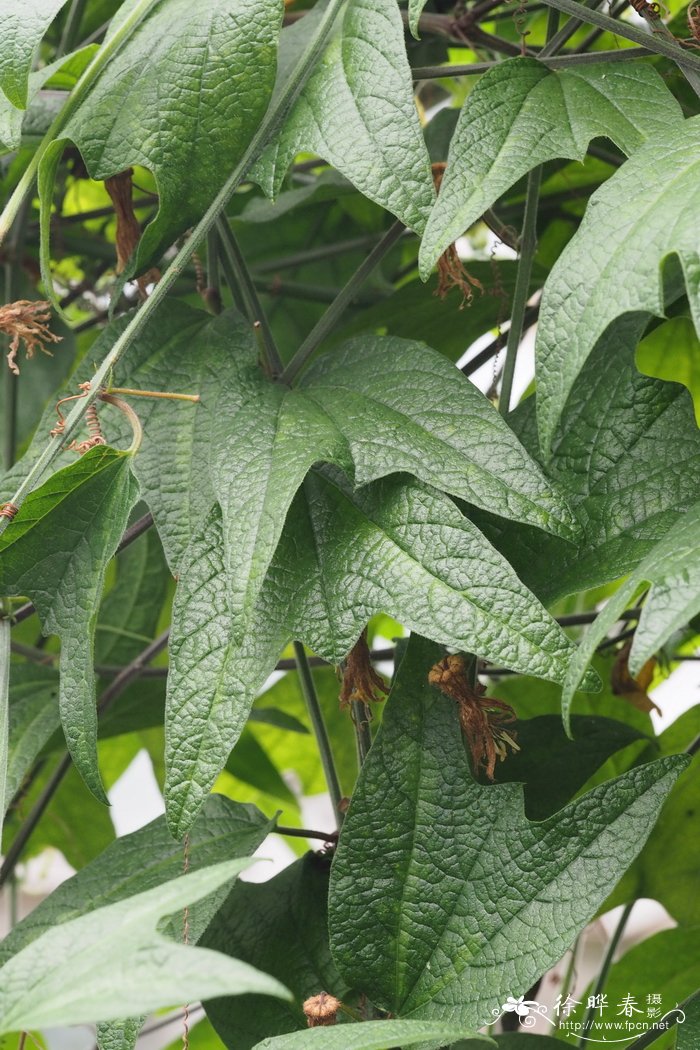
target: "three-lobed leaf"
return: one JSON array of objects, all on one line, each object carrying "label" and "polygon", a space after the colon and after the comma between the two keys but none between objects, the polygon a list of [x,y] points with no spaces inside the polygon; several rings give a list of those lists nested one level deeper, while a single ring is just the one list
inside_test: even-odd
[{"label": "three-lobed leaf", "polygon": [[[683,124],[681,108],[656,71],[644,63],[586,65],[553,71],[536,59],[521,57],[503,62],[480,79],[462,108],[452,141],[438,199],[431,213],[420,250],[421,274],[425,280],[441,253],[484,213],[500,196],[536,165],[558,158],[583,161],[591,139],[603,136],[612,140],[629,156],[649,138]],[[607,250],[606,237],[599,240],[599,249]]]},{"label": "three-lobed leaf", "polygon": [[137,495],[137,486],[131,472],[132,455],[103,445],[90,450],[78,461],[56,473],[27,497],[19,512],[0,537],[0,595],[28,595],[35,604],[45,634],[56,633],[61,640],[59,707],[68,747],[85,782],[97,797],[106,802],[97,764],[97,724],[93,663],[94,629],[105,569],[121,538]]},{"label": "three-lobed leaf", "polygon": [[344,978],[372,996],[373,1002],[403,1017],[451,1019],[472,1027],[486,1023],[508,995],[519,996],[568,948],[643,845],[662,803],[685,762],[683,758],[662,759],[594,789],[543,823],[531,823],[524,818],[521,789],[514,785],[479,786],[472,780],[461,736],[456,703],[428,685],[427,673],[444,651],[417,638],[411,642],[399,668],[378,735],[362,771],[342,832],[332,871],[329,916],[333,954]]}]

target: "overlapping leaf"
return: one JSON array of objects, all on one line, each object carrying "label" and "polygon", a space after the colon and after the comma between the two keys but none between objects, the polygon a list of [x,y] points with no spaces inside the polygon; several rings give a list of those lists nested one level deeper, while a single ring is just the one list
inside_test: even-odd
[{"label": "overlapping leaf", "polygon": [[138,1014],[205,996],[254,992],[285,998],[289,993],[276,981],[245,964],[213,952],[177,943],[156,932],[160,918],[212,893],[233,879],[248,861],[228,860],[180,877],[48,929],[4,964],[0,989],[0,1034],[38,1027],[117,1019],[127,1001]]},{"label": "overlapping leaf", "polygon": [[[10,687],[9,736],[7,779],[5,810],[18,791],[27,772],[41,750],[60,724],[58,705],[59,679],[57,673],[52,669],[31,663],[21,664],[17,663],[12,666],[12,679]],[[5,814],[0,806],[0,817]]]},{"label": "overlapping leaf", "polygon": [[59,707],[67,743],[77,768],[96,797],[106,800],[99,775],[96,746],[97,724],[93,664],[93,644],[96,616],[106,566],[121,538],[137,494],[137,485],[131,473],[132,455],[104,446],[91,449],[82,459],[59,471],[27,497],[19,513],[0,536],[0,595],[26,595],[34,601],[44,632],[58,634],[61,640]]},{"label": "overlapping leaf", "polygon": [[529,823],[523,816],[521,791],[516,785],[483,787],[472,781],[461,736],[456,704],[427,684],[427,671],[443,652],[429,643],[414,639],[401,663],[378,737],[363,768],[343,829],[332,871],[329,916],[333,955],[345,979],[372,995],[373,1002],[401,1016],[448,1019],[474,1026],[486,1023],[508,995],[522,995],[541,974],[564,953],[640,849],[671,786],[687,760],[676,757],[643,766],[597,788],[541,824]]},{"label": "overlapping leaf", "polygon": [[545,286],[540,313],[536,351],[538,429],[543,453],[549,458],[556,429],[573,384],[600,337],[614,320],[624,314],[664,316],[664,300],[661,269],[666,259],[675,253],[680,260],[696,330],[700,330],[700,258],[692,220],[700,200],[697,175],[700,168],[700,116],[681,122],[673,121],[645,144],[591,198],[581,226],[556,263]]},{"label": "overlapping leaf", "polygon": [[[698,498],[700,487],[700,438],[689,394],[683,387],[642,376],[634,366],[633,348],[645,323],[638,317],[619,320],[594,351],[574,387],[555,440],[549,470],[553,479],[565,490],[583,528],[583,538],[576,547],[522,526],[513,526],[478,513],[471,515],[506,556],[526,584],[546,603],[565,595],[610,582],[633,570]],[[531,454],[538,456],[534,400],[528,400],[513,414],[514,427]]]},{"label": "overlapping leaf", "polygon": [[[678,104],[656,71],[646,64],[590,65],[554,71],[535,59],[523,57],[504,62],[482,77],[463,106],[450,147],[447,169],[424,235],[419,257],[422,275],[425,280],[441,253],[488,209],[494,201],[536,165],[559,157],[582,161],[591,139],[602,136],[613,140],[628,156],[654,135],[682,126],[682,114]],[[608,244],[605,236],[598,238],[598,251],[606,251]]]},{"label": "overlapping leaf", "polygon": [[[140,270],[162,253],[180,233],[196,222],[242,156],[269,104],[276,72],[276,52],[282,13],[280,0],[207,0],[195,7],[186,0],[160,0],[154,3],[105,69],[62,131],[63,139],[75,142],[93,179],[106,179],[137,163],[153,171],[158,186],[160,210],[140,241],[136,266]],[[61,146],[50,149],[39,172],[44,224],[47,229],[54,176]],[[111,25],[106,44],[126,17],[123,8]]]},{"label": "overlapping leaf", "polygon": [[403,1047],[420,1046],[441,1046],[456,1039],[463,1037],[474,1041],[474,1050],[485,1050],[493,1045],[493,1040],[445,1020],[425,1021],[387,1020],[375,1021],[329,1029],[322,1027],[265,1039],[256,1045],[255,1050],[345,1050],[383,1050],[390,1045],[399,1044]]},{"label": "overlapping leaf", "polygon": [[446,644],[498,660],[513,668],[558,681],[564,677],[573,647],[556,623],[520,582],[508,564],[446,497],[416,481],[394,476],[355,491],[337,470],[312,471],[289,512],[281,542],[243,636],[233,629],[226,579],[224,530],[218,506],[195,538],[183,566],[174,608],[166,729],[167,774],[166,793],[170,826],[177,836],[184,834],[242,729],[253,699],[289,638],[298,638],[334,664],[344,658],[372,614],[385,611],[408,627]]},{"label": "overlapping leaf", "polygon": [[0,21],[3,27],[3,44],[0,54],[0,87],[12,105],[20,109],[26,108],[30,73],[39,44],[53,19],[67,0],[26,0],[20,6],[12,0],[1,0],[0,5]]},{"label": "overlapping leaf", "polygon": [[[276,195],[294,156],[302,150],[314,151],[346,176],[361,192],[400,218],[408,226],[422,233],[435,196],[429,162],[413,97],[412,80],[404,45],[403,28],[399,10],[393,0],[351,0],[339,17],[324,53],[276,139],[267,147],[251,174],[269,195]],[[280,52],[280,84],[290,57],[306,44],[310,30],[307,22],[320,16],[320,9],[284,32]]]}]

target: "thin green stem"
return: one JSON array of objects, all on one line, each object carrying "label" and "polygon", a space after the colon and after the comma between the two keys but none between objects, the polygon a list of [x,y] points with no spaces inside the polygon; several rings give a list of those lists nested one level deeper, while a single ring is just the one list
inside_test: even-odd
[{"label": "thin green stem", "polygon": [[42,159],[50,145],[56,140],[71,116],[82,102],[107,64],[128,40],[157,0],[141,0],[108,41],[100,48],[75,85],[62,108],[55,118],[9,199],[0,217],[0,244],[4,240],[16,217],[25,199],[32,188]]},{"label": "thin green stem", "polygon": [[[561,988],[561,999],[564,1003],[567,1000],[572,987],[576,961],[580,940],[578,936],[571,950],[571,954],[564,977]],[[559,1028],[563,1017],[561,1010],[557,1015],[555,1023],[555,1030]]]},{"label": "thin green stem", "polygon": [[[47,468],[79,425],[87,409],[97,396],[101,387],[125,351],[140,333],[177,280],[199,244],[214,226],[219,215],[270,137],[275,131],[301,91],[330,32],[337,16],[349,0],[330,0],[304,53],[287,79],[283,90],[271,105],[238,164],[177,254],[148,298],[131,320],[105,357],[93,376],[91,390],[77,402],[67,417],[64,433],[52,439],[37,460],[12,498],[12,502],[19,505],[38,482]],[[7,526],[7,519],[0,519],[0,533]]]},{"label": "thin green stem", "polygon": [[388,253],[402,235],[405,229],[404,224],[397,220],[390,228],[354,273],[304,341],[282,373],[281,381],[290,384],[333,328],[352,301],[358,291],[378,264]]},{"label": "thin green stem", "polygon": [[358,761],[358,766],[361,770],[372,743],[368,705],[362,701],[356,700],[351,700],[351,712],[355,731]]},{"label": "thin green stem", "polygon": [[[595,998],[603,992],[617,947],[623,934],[635,903],[634,900],[625,905],[617,925],[609,942],[592,994],[589,998],[594,1004]],[[585,1016],[579,1048],[583,1048],[587,1043],[589,1036],[589,1031],[592,1026],[595,1014],[595,1005],[589,1005]]]},{"label": "thin green stem", "polygon": [[6,807],[6,797],[8,762],[9,734],[9,688],[11,649],[11,623],[5,614],[4,606],[0,611],[0,838],[2,829]]},{"label": "thin green stem", "polygon": [[364,250],[370,248],[376,243],[378,238],[375,234],[371,234],[342,241],[318,246],[275,259],[267,260],[258,264],[251,268],[254,278],[258,275],[301,266],[310,263],[320,261],[357,250]]},{"label": "thin green stem", "polygon": [[318,746],[327,784],[338,826],[342,823],[342,813],[340,807],[342,795],[331,747],[313,679],[312,673],[304,647],[300,642],[295,641],[293,645],[301,687],[305,700]]},{"label": "thin green stem", "polygon": [[537,214],[542,168],[538,166],[529,173],[522,232],[520,243],[520,254],[515,283],[510,327],[508,333],[505,363],[501,390],[499,398],[499,410],[504,417],[509,414],[513,380],[518,349],[522,338],[524,321],[537,242]]},{"label": "thin green stem", "polygon": [[246,315],[251,324],[255,326],[259,325],[267,364],[272,375],[279,375],[283,368],[280,356],[266,316],[259,300],[256,288],[249,271],[242,252],[226,216],[222,214],[216,221],[216,231],[235,277],[244,305]]},{"label": "thin green stem", "polygon": [[[564,68],[596,63],[632,61],[652,55],[650,47],[640,47],[601,51],[590,53],[575,53],[541,58],[541,53],[535,57],[549,68]],[[464,65],[415,67],[412,71],[414,81],[475,75],[480,75],[499,65],[503,65],[501,61],[486,61]]]},{"label": "thin green stem", "polygon": [[66,17],[61,38],[56,54],[56,58],[67,54],[72,50],[75,45],[86,6],[86,0],[72,0],[71,4]]}]

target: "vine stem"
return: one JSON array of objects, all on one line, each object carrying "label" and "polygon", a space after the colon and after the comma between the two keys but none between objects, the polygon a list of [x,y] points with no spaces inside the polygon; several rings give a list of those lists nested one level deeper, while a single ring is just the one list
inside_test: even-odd
[{"label": "vine stem", "polygon": [[10,621],[5,615],[0,620],[0,841],[2,834],[2,830],[6,805],[6,796],[9,740],[9,685],[11,650],[11,626]]},{"label": "vine stem", "polygon": [[128,40],[157,0],[141,0],[106,43],[102,45],[73,88],[60,112],[56,116],[9,199],[0,217],[0,243],[3,242],[35,180],[41,161],[50,145],[56,140],[71,116],[84,99],[107,64]]},{"label": "vine stem", "polygon": [[[349,0],[329,0],[314,34],[279,95],[273,101],[238,164],[178,252],[149,297],[138,310],[98,367],[92,379],[92,389],[74,407],[66,418],[64,434],[51,439],[11,499],[18,507],[39,480],[44,472],[76,429],[85,413],[119,360],[162,302],[190,259],[198,244],[209,232],[243,178],[300,93],[331,30],[336,18]],[[110,48],[121,32],[123,40],[126,25],[131,24],[138,12],[144,12],[154,0],[143,0],[105,48]],[[93,62],[76,86],[65,106],[70,106],[83,79],[93,67]],[[8,520],[4,517],[0,522],[0,533],[7,526]],[[43,143],[38,152],[47,147]],[[104,53],[104,47],[95,59]],[[50,139],[51,131],[44,143]]]},{"label": "vine stem", "polygon": [[[600,994],[605,987],[615,952],[626,926],[635,903],[634,900],[625,905],[617,925],[609,942],[591,999]],[[588,1033],[593,1022],[595,1011],[595,1005],[590,1005],[587,1011],[584,1020],[581,1038],[579,1042],[579,1048],[584,1048],[588,1040]]]},{"label": "vine stem", "polygon": [[357,269],[306,338],[281,374],[281,381],[288,384],[292,382],[351,303],[356,293],[379,263],[388,253],[404,232],[407,227],[397,219]]},{"label": "vine stem", "polygon": [[[647,46],[601,51],[589,53],[578,53],[544,57],[540,54],[532,56],[549,68],[564,68],[602,62],[626,62],[649,56],[653,52]],[[413,67],[412,74],[414,81],[475,75],[480,75],[501,64],[502,61],[495,60],[463,65]]]},{"label": "vine stem", "polygon": [[517,354],[523,332],[523,326],[537,241],[537,215],[542,169],[539,165],[529,173],[521,240],[520,257],[516,276],[510,326],[507,339],[505,364],[499,402],[499,411],[504,418],[509,413]]},{"label": "vine stem", "polygon": [[342,823],[342,813],[340,807],[342,795],[331,747],[313,679],[312,673],[304,647],[300,642],[295,641],[293,645],[301,686],[319,749],[321,759],[338,826]]}]

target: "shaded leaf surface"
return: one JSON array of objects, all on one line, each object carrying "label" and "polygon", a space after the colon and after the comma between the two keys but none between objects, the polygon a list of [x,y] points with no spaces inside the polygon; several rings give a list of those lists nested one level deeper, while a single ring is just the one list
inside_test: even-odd
[{"label": "shaded leaf surface", "polygon": [[307,1022],[301,1006],[306,998],[324,990],[345,1002],[349,990],[333,964],[328,943],[327,906],[329,858],[308,853],[268,882],[260,884],[237,883],[201,940],[201,945],[240,959],[284,981],[294,995],[294,1002],[252,999],[244,996],[213,1000],[205,1004],[207,1015],[225,1043],[236,1050],[250,1050],[262,1037],[307,1029]]},{"label": "shaded leaf surface", "polygon": [[97,607],[102,588],[105,568],[119,543],[138,489],[131,473],[131,455],[100,445],[84,455],[80,460],[56,473],[27,497],[18,514],[0,537],[0,594],[27,595],[34,601],[45,634],[56,633],[61,639],[59,706],[67,744],[80,773],[96,796],[106,801],[99,776],[96,752],[97,723],[92,650]]},{"label": "shaded leaf surface", "polygon": [[3,0],[0,4],[0,21],[3,27],[3,44],[0,53],[0,88],[13,106],[22,109],[26,108],[30,73],[39,44],[54,17],[64,5],[67,0],[26,0],[19,6],[12,0]]},{"label": "shaded leaf surface", "polygon": [[473,1039],[476,1047],[493,1046],[493,1041],[489,1038],[465,1031],[459,1024],[454,1025],[444,1021],[420,1021],[390,1020],[368,1022],[331,1028],[318,1028],[265,1039],[256,1046],[253,1050],[313,1050],[317,1048],[325,1050],[384,1050],[391,1045],[400,1043],[403,1048],[434,1041],[447,1042],[463,1036]]},{"label": "shaded leaf surface", "polygon": [[700,329],[700,265],[692,218],[698,208],[698,167],[700,163],[700,118],[695,117],[681,122],[671,121],[643,146],[592,196],[582,223],[553,268],[543,293],[536,347],[538,429],[543,452],[548,458],[558,423],[575,380],[598,340],[615,319],[625,314],[665,315],[661,268],[668,255],[677,254],[682,267],[695,328]]},{"label": "shaded leaf surface", "polygon": [[209,995],[255,992],[285,997],[288,993],[278,982],[244,964],[221,955],[168,940],[156,930],[160,918],[214,892],[235,877],[247,861],[229,860],[160,884],[154,888],[63,923],[43,933],[4,964],[0,998],[1,1032],[47,1026],[117,1019],[127,1000],[138,1013]]},{"label": "shaded leaf surface", "polygon": [[483,787],[472,782],[464,749],[455,704],[427,684],[427,671],[443,652],[429,643],[414,640],[401,663],[378,737],[364,766],[343,829],[332,872],[329,914],[334,959],[347,980],[371,992],[374,1001],[399,1014],[425,1018],[436,1015],[475,1026],[485,1023],[508,995],[520,995],[565,951],[637,853],[684,762],[683,758],[663,759],[595,789],[547,821],[533,825],[524,819],[521,790],[516,785]]},{"label": "shaded leaf surface", "polygon": [[26,774],[41,750],[60,724],[58,705],[59,677],[54,670],[29,663],[12,665],[12,680],[10,685],[9,740],[5,809],[19,789]]},{"label": "shaded leaf surface", "polygon": [[441,253],[491,206],[508,189],[537,164],[558,158],[583,161],[590,140],[605,135],[629,155],[651,136],[683,123],[680,107],[654,68],[642,63],[626,63],[624,67],[596,64],[554,71],[536,59],[521,57],[504,62],[481,78],[462,108],[450,148],[447,169],[426,229],[419,257],[422,275],[426,279]]},{"label": "shaded leaf surface", "polygon": [[[351,0],[338,18],[328,45],[276,139],[268,146],[250,174],[268,194],[276,196],[294,156],[302,150],[314,151],[351,181],[362,193],[396,215],[404,224],[422,233],[435,196],[428,157],[415,105],[411,74],[405,52],[403,28],[399,10],[393,0]],[[281,51],[293,52],[305,45],[311,31],[305,20],[283,32]]]}]

